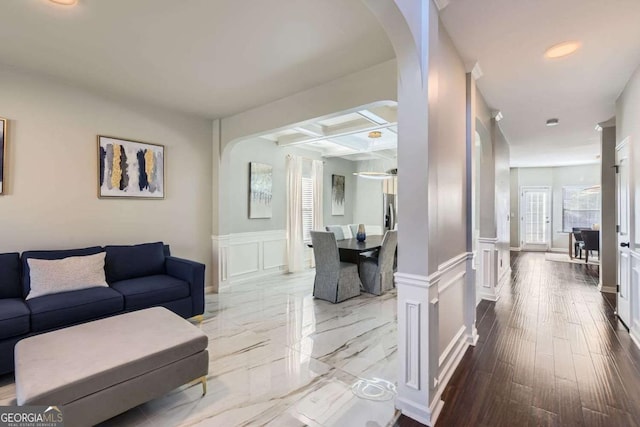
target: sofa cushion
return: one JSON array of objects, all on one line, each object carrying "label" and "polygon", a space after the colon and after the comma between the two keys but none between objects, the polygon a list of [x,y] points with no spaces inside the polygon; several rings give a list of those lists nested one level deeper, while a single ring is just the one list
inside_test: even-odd
[{"label": "sofa cushion", "polygon": [[120,281],[147,276],[165,274],[165,250],[163,242],[158,242],[129,246],[105,246],[106,254],[105,267],[106,277],[109,284]]},{"label": "sofa cushion", "polygon": [[23,278],[22,282],[23,288],[23,297],[26,297],[30,291],[30,272],[28,263],[28,259],[33,258],[37,259],[54,260],[75,256],[93,255],[104,251],[100,246],[86,248],[66,250],[29,251],[22,253],[22,274]]},{"label": "sofa cushion", "polygon": [[72,257],[57,260],[43,260],[32,258],[28,260],[30,271],[30,291],[26,299],[30,299],[50,294],[73,291],[95,287],[107,287],[104,269],[105,252],[92,255]]},{"label": "sofa cushion", "polygon": [[88,289],[52,294],[31,299],[26,302],[31,311],[31,328],[33,332],[39,332],[79,323],[113,314],[124,310],[124,303],[122,295],[113,289],[106,287],[97,287]]},{"label": "sofa cushion", "polygon": [[4,254],[0,254],[0,298],[22,298],[22,289],[20,279],[20,262],[19,253],[6,253]]},{"label": "sofa cushion", "polygon": [[189,284],[182,280],[166,275],[156,275],[126,280],[113,283],[110,286],[125,296],[125,310],[131,310],[146,308],[163,303],[188,297],[190,294]]},{"label": "sofa cushion", "polygon": [[23,300],[18,298],[12,298],[8,299],[0,299],[0,339],[4,339],[29,333],[30,329],[30,313],[29,309]]}]

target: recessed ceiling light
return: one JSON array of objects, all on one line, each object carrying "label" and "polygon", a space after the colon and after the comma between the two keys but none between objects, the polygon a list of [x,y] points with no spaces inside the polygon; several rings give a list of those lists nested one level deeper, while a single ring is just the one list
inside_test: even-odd
[{"label": "recessed ceiling light", "polygon": [[545,53],[545,58],[553,59],[565,57],[574,53],[579,49],[581,44],[575,41],[568,41],[553,46],[547,49]]},{"label": "recessed ceiling light", "polygon": [[559,123],[559,119],[555,118],[551,118],[546,121],[546,126],[550,127],[557,126]]},{"label": "recessed ceiling light", "polygon": [[74,5],[79,1],[77,0],[48,0],[50,1],[57,4],[66,6],[70,6]]}]

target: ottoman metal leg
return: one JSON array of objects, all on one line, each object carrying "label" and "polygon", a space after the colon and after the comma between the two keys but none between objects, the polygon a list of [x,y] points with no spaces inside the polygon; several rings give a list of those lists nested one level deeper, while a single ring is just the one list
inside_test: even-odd
[{"label": "ottoman metal leg", "polygon": [[189,320],[194,323],[199,325],[203,322],[204,318],[204,316],[202,315],[197,315],[195,316],[190,318]]},{"label": "ottoman metal leg", "polygon": [[200,378],[200,380],[202,385],[203,391],[202,396],[205,396],[207,393],[207,378],[208,377],[204,376]]}]

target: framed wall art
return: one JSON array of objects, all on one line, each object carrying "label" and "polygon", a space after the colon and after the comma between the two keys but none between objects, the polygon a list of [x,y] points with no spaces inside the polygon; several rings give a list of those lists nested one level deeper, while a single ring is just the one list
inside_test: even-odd
[{"label": "framed wall art", "polygon": [[344,215],[345,209],[345,176],[341,175],[337,175],[333,174],[332,177],[332,215],[337,216]]},{"label": "framed wall art", "polygon": [[250,172],[249,205],[249,219],[266,218],[272,218],[272,197],[273,175],[273,167],[267,164],[250,162],[249,166]]},{"label": "framed wall art", "polygon": [[98,193],[99,198],[130,198],[163,199],[165,195],[165,160],[164,146],[106,136],[98,136],[98,158],[99,162]]}]

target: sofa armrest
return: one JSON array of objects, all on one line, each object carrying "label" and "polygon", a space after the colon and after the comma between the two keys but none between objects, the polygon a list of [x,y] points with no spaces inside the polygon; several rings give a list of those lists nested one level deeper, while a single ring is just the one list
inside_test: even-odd
[{"label": "sofa armrest", "polygon": [[166,273],[171,276],[185,281],[189,283],[192,302],[192,316],[200,315],[204,313],[204,281],[205,265],[200,263],[171,256],[167,256],[165,260]]}]

